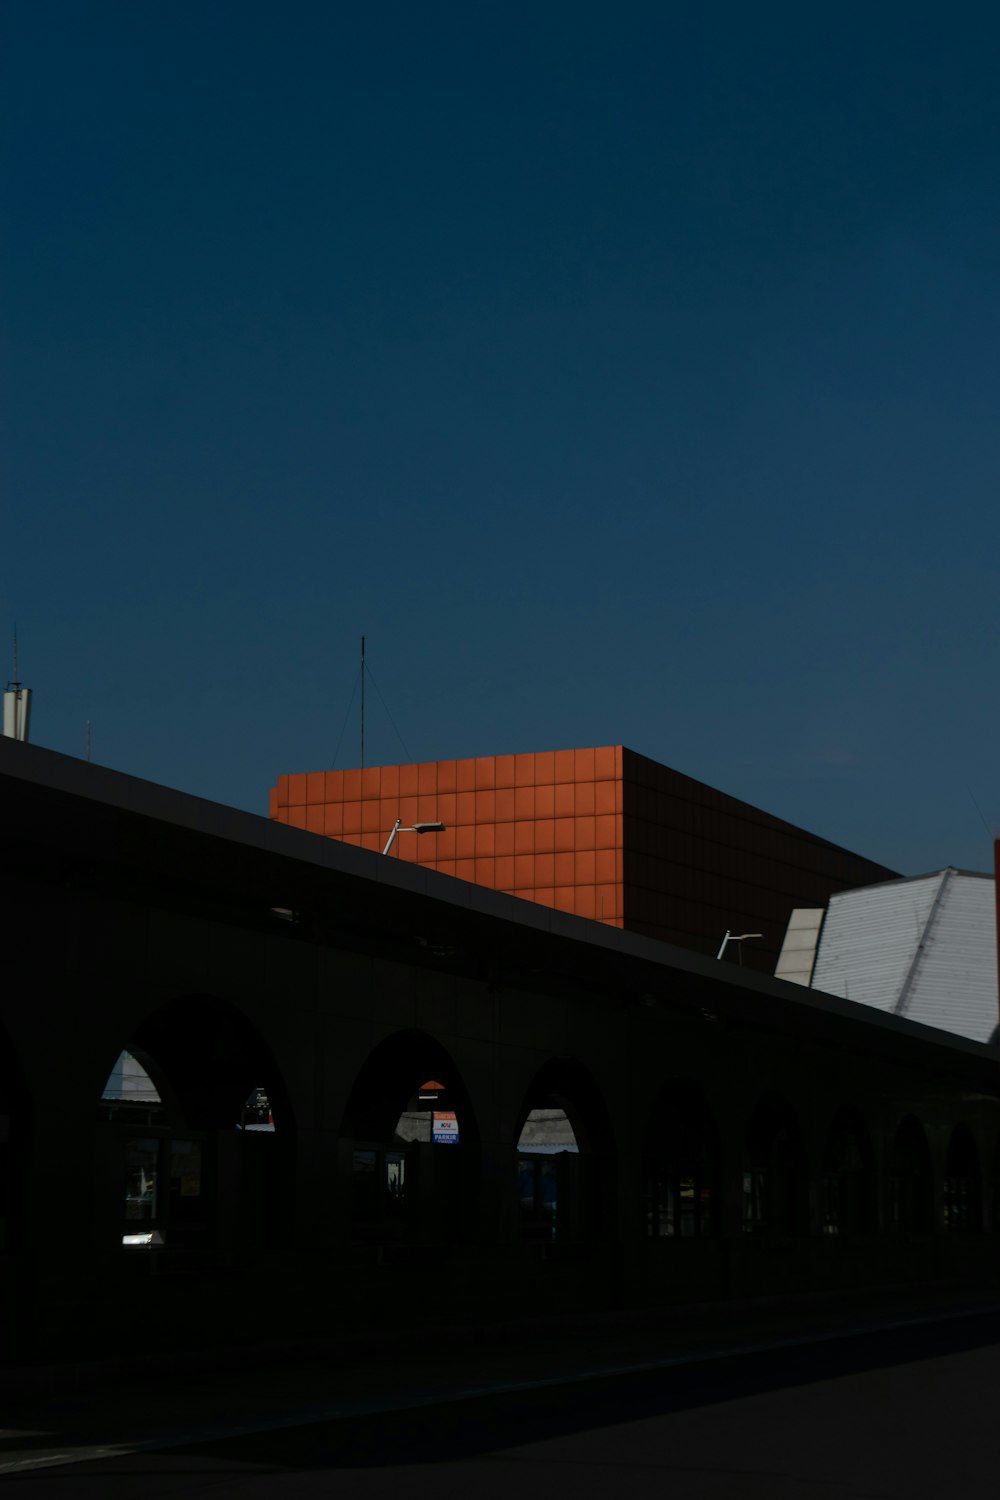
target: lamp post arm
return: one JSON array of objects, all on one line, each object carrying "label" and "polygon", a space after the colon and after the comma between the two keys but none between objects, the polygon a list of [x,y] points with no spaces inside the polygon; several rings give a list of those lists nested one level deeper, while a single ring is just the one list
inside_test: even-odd
[{"label": "lamp post arm", "polygon": [[740,961],[742,964],[742,942],[745,940],[762,938],[763,934],[758,932],[751,933],[733,934],[731,930],[727,930],[717,955],[717,959],[721,959],[729,942],[737,942],[740,946]]},{"label": "lamp post arm", "polygon": [[401,819],[397,818],[383,850],[383,855],[388,855],[399,831],[401,827]]}]

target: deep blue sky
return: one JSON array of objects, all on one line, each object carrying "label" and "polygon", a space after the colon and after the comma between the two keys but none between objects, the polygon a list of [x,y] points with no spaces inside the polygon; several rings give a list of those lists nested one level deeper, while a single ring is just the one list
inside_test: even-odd
[{"label": "deep blue sky", "polygon": [[[17,620],[22,676],[35,690],[34,740],[79,755],[90,718],[95,761],[260,812],[277,773],[330,766],[356,681],[359,637],[406,748],[369,688],[369,763],[620,742],[910,874],[947,863],[989,868],[989,828],[1000,827],[1000,484],[1000,12],[993,6],[435,0],[354,4],[227,0],[21,0],[4,20],[3,485],[0,640]],[[336,764],[358,763],[356,699]]]}]

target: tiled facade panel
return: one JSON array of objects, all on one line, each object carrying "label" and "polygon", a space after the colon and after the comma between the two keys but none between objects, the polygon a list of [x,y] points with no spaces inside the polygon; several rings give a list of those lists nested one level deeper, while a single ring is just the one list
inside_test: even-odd
[{"label": "tiled facade panel", "polygon": [[423,836],[401,832],[392,853],[443,873],[713,955],[727,932],[762,932],[764,938],[744,945],[745,964],[772,973],[790,913],[795,906],[823,906],[834,891],[894,877],[892,872],[622,747],[608,747],[282,776],[271,795],[271,817],[300,828],[380,852],[398,816],[404,825],[441,820],[446,831]]},{"label": "tiled facade panel", "polygon": [[726,931],[763,933],[762,939],[744,944],[743,962],[772,974],[791,910],[797,906],[824,906],[833,891],[892,878],[895,873],[626,749],[623,753],[623,891],[626,928],[711,955],[717,952]]},{"label": "tiled facade panel", "polygon": [[381,852],[398,816],[404,825],[442,821],[446,830],[436,834],[399,833],[392,854],[431,869],[579,915],[622,927],[622,817],[621,746],[594,749],[531,753],[419,764],[283,776],[271,795],[271,817],[291,825]]}]

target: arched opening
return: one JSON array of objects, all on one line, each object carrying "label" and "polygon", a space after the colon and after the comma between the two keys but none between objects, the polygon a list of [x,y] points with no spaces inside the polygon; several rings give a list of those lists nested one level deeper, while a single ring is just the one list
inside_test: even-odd
[{"label": "arched opening", "polygon": [[119,1054],[102,1090],[99,1107],[99,1120],[117,1128],[124,1161],[121,1243],[127,1249],[148,1249],[203,1238],[207,1231],[206,1133],[187,1129],[168,1081],[155,1062],[134,1043]]},{"label": "arched opening", "polygon": [[971,1130],[966,1124],[959,1124],[954,1128],[949,1143],[946,1159],[943,1201],[943,1222],[945,1230],[952,1233],[975,1233],[981,1229],[981,1174],[979,1156]]},{"label": "arched opening", "polygon": [[539,1070],[522,1104],[516,1139],[518,1230],[521,1240],[565,1243],[592,1240],[599,1234],[602,1205],[601,1163],[610,1157],[611,1131],[603,1101],[590,1075],[575,1062],[556,1059]]},{"label": "arched opening", "polygon": [[861,1236],[873,1232],[875,1224],[875,1175],[874,1152],[869,1134],[862,1118],[856,1110],[844,1107],[834,1117],[823,1155],[821,1173],[821,1232],[829,1236]]},{"label": "arched opening", "polygon": [[474,1175],[479,1133],[465,1088],[446,1050],[426,1033],[406,1032],[385,1039],[366,1061],[351,1091],[340,1134],[350,1142],[351,1160],[350,1231],[355,1240],[383,1245],[399,1242],[441,1243],[471,1236],[477,1216]]},{"label": "arched opening", "polygon": [[232,1006],[208,998],[172,1001],[141,1023],[116,1058],[101,1091],[97,1116],[104,1128],[99,1156],[104,1194],[118,1201],[121,1246],[129,1250],[203,1251],[212,1243],[223,1218],[231,1238],[266,1246],[275,1238],[288,1208],[278,1184],[291,1178],[277,1166],[274,1120],[280,1120],[286,1150],[291,1138],[291,1110],[271,1055],[253,1028]]},{"label": "arched opening", "polygon": [[243,1124],[250,1100],[263,1099],[279,1134],[291,1133],[294,1128],[293,1109],[272,1054],[255,1028],[234,1006],[208,996],[172,1001],[158,1009],[137,1028],[133,1038],[141,1053],[154,1060],[169,1085],[182,1115],[200,1128],[229,1131]]},{"label": "arched opening", "polygon": [[715,1121],[703,1092],[691,1081],[677,1079],[664,1088],[647,1131],[643,1167],[643,1219],[645,1236],[652,1238],[685,1238],[708,1237],[718,1233],[720,1149]]},{"label": "arched opening", "polygon": [[746,1138],[746,1163],[743,1175],[743,1233],[781,1238],[804,1234],[807,1227],[808,1196],[807,1191],[807,1162],[799,1124],[788,1102],[776,1094],[769,1094],[756,1106]]},{"label": "arched opening", "polygon": [[888,1191],[888,1223],[891,1233],[926,1234],[932,1230],[934,1221],[934,1196],[931,1154],[923,1127],[914,1116],[908,1115],[900,1122],[894,1137],[889,1166]]}]

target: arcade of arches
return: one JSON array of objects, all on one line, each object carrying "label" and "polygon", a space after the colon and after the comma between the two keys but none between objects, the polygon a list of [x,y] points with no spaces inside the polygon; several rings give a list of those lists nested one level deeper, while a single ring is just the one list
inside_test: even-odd
[{"label": "arcade of arches", "polygon": [[[1000,1252],[1000,1157],[995,1100],[969,1101],[961,1118],[937,1096],[897,1103],[819,1093],[790,1076],[786,1087],[737,1085],[737,1062],[663,1077],[633,1060],[626,1109],[604,1093],[597,1064],[552,1055],[532,1068],[528,1048],[506,1075],[476,1066],[478,1047],[451,1045],[420,1027],[389,1031],[352,1067],[335,1069],[340,1049],[314,1061],[329,1077],[320,1129],[314,1101],[290,1088],[279,1046],[268,1046],[238,1006],[203,997],[163,1004],[124,1037],[103,1087],[94,1089],[85,1123],[94,1169],[88,1190],[76,1193],[72,1234],[61,1219],[60,1236],[109,1297],[124,1281],[143,1302],[143,1338],[156,1347],[199,1334],[177,1312],[194,1307],[218,1330],[221,1303],[227,1336],[269,1334],[272,1309],[314,1335],[437,1317],[480,1317],[525,1315],[575,1307],[664,1302],[931,1277],[945,1271],[990,1275]],[[31,1245],[33,1225],[19,1148],[30,1138],[31,1114],[12,1104],[18,1085],[7,1073],[0,1144],[0,1227],[8,1275]],[[98,1354],[121,1348],[120,1322],[89,1319],[77,1337]],[[239,1321],[252,1306],[252,1327]]]},{"label": "arcade of arches", "polygon": [[93,783],[117,804],[73,790],[92,768],[46,769],[5,803],[11,849],[6,895],[19,925],[0,1037],[0,1345],[10,1366],[151,1355],[172,1350],[336,1338],[356,1333],[932,1280],[996,1281],[1000,1267],[1000,1075],[996,1058],[982,1048],[657,943],[472,888],[239,814],[209,828],[202,805],[164,792],[146,809],[134,787],[102,771]]}]

